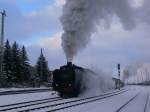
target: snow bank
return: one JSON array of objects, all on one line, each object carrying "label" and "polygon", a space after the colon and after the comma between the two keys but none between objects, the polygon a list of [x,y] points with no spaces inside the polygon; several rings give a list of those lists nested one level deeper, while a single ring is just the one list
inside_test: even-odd
[{"label": "snow bank", "polygon": [[35,93],[21,94],[8,95],[4,95],[0,96],[0,105],[6,105],[11,104],[24,102],[37,100],[49,98],[50,99],[51,98],[58,97],[55,93],[54,95],[54,91],[48,91],[50,92],[45,92]]},{"label": "snow bank", "polygon": [[41,87],[39,88],[0,88],[0,92],[12,91],[25,90],[32,90],[45,89],[51,89],[47,87]]}]

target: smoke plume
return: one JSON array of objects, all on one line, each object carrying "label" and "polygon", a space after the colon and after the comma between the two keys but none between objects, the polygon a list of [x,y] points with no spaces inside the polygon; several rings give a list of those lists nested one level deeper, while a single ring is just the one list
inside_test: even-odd
[{"label": "smoke plume", "polygon": [[68,61],[72,61],[74,56],[76,56],[78,52],[82,49],[86,47],[86,46],[90,40],[92,34],[95,30],[95,25],[103,22],[109,26],[113,17],[115,16],[118,17],[124,28],[129,30],[133,28],[134,28],[135,24],[133,14],[133,9],[130,5],[130,3],[126,0],[66,0],[66,3],[63,8],[63,16],[62,14],[61,20],[64,32],[62,35],[62,46],[66,55]]}]

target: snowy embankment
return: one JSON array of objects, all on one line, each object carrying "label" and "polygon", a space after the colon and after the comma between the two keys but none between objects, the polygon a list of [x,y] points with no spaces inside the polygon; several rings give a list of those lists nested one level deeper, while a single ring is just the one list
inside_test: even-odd
[{"label": "snowy embankment", "polygon": [[0,88],[0,92],[15,91],[22,90],[32,90],[45,89],[50,89],[52,88],[45,87],[41,87],[39,88]]},{"label": "snowy embankment", "polygon": [[57,97],[56,93],[55,95],[54,92],[55,91],[51,91],[47,92],[35,93],[21,94],[8,95],[4,95],[0,96],[0,105],[5,105],[17,103],[29,101],[32,101],[41,99],[52,98]]}]

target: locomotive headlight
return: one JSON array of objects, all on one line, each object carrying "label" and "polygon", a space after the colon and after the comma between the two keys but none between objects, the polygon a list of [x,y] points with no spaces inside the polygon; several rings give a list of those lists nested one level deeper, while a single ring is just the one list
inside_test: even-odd
[{"label": "locomotive headlight", "polygon": [[69,84],[69,87],[71,87],[71,84]]}]

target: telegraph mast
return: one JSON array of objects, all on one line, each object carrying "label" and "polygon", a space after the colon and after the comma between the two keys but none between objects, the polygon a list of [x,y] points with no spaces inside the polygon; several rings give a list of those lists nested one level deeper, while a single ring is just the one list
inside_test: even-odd
[{"label": "telegraph mast", "polygon": [[1,16],[1,28],[0,41],[0,80],[1,80],[3,72],[3,56],[4,42],[4,22],[6,14],[6,11],[4,10],[0,12]]}]

